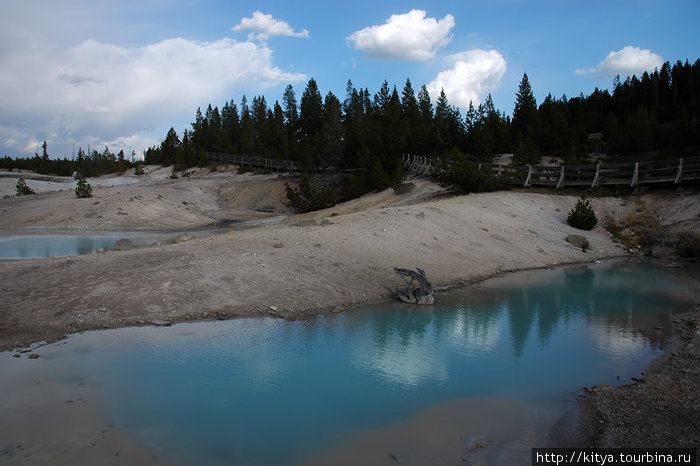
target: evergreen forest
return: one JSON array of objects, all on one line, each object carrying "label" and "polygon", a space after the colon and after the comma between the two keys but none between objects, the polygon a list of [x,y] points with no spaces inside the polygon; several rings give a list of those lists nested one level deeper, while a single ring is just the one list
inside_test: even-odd
[{"label": "evergreen forest", "polygon": [[208,163],[207,152],[220,152],[294,161],[311,171],[342,169],[356,172],[351,179],[354,195],[389,186],[402,176],[401,157],[404,153],[434,156],[459,155],[473,161],[490,162],[496,154],[513,153],[513,164],[537,164],[542,157],[555,157],[565,164],[592,164],[591,154],[605,155],[608,160],[644,160],[692,155],[700,151],[700,62],[699,58],[692,66],[689,62],[666,63],[652,73],[614,79],[612,92],[596,89],[589,95],[556,98],[549,94],[538,106],[527,74],[523,75],[517,93],[512,117],[495,108],[490,95],[476,107],[471,104],[464,115],[449,103],[443,90],[433,101],[424,85],[416,91],[408,78],[401,90],[385,81],[376,93],[357,88],[349,81],[342,101],[330,91],[323,97],[315,80],[310,78],[299,99],[291,84],[286,88],[281,101],[269,106],[263,95],[248,101],[244,95],[239,104],[231,100],[220,108],[209,104],[204,112],[198,109],[191,127],[180,136],[171,128],[161,145],[147,150],[144,156],[148,164],[172,164],[178,169]]},{"label": "evergreen forest", "polygon": [[6,156],[0,159],[0,169],[13,170],[13,169],[33,171],[42,174],[60,176],[66,176],[93,177],[122,171],[134,166],[136,155],[133,151],[128,160],[122,149],[118,154],[114,154],[107,146],[101,153],[89,147],[87,151],[79,148],[77,155],[69,159],[65,156],[61,158],[50,157],[46,140],[42,145],[42,155],[36,154],[31,158],[13,158]]},{"label": "evergreen forest", "polygon": [[[549,94],[541,103],[537,103],[527,74],[523,75],[517,92],[512,117],[495,108],[490,94],[476,108],[471,103],[464,114],[449,103],[444,91],[437,96],[430,96],[425,85],[416,90],[408,78],[400,91],[385,81],[374,95],[348,81],[342,100],[330,91],[323,97],[315,80],[309,79],[300,97],[291,84],[286,87],[282,99],[270,106],[264,96],[225,102],[221,108],[209,104],[204,111],[198,108],[190,128],[179,135],[172,127],[160,145],[149,148],[144,154],[146,164],[173,165],[175,170],[209,165],[208,151],[293,161],[310,171],[344,170],[351,173],[351,191],[354,196],[389,186],[402,178],[401,154],[458,157],[462,160],[490,162],[496,154],[513,153],[513,164],[538,164],[542,157],[551,157],[566,165],[592,163],[591,154],[608,161],[647,160],[694,155],[700,151],[700,58],[692,65],[688,62],[664,63],[660,69],[623,79],[618,76],[613,80],[612,91],[595,89],[590,95],[557,98]],[[122,153],[114,156],[107,147],[103,152],[79,150],[77,159],[49,160],[44,142],[44,154],[30,159],[0,159],[0,168],[25,168],[45,173],[66,174],[76,172],[88,177],[122,169],[130,164]]]}]

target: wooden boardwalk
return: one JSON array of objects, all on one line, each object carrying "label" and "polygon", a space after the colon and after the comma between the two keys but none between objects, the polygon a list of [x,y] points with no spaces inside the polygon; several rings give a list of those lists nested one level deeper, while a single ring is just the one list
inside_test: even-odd
[{"label": "wooden boardwalk", "polygon": [[272,170],[288,172],[301,171],[300,167],[295,162],[273,159],[268,159],[256,156],[232,154],[215,152],[207,152],[209,159],[229,164],[241,165],[264,168]]},{"label": "wooden boardwalk", "polygon": [[[636,189],[641,185],[663,184],[681,186],[683,182],[700,180],[700,156],[660,161],[621,163],[600,163],[596,165],[576,166],[547,166],[529,165],[521,167],[499,164],[473,163],[479,170],[496,177],[505,179],[510,185],[526,187],[546,187],[558,189],[569,187],[576,188],[595,188],[603,186],[626,186]],[[293,161],[270,159],[255,156],[212,152],[207,152],[209,159],[223,163],[259,167],[281,172],[295,172],[305,170]],[[410,173],[416,175],[430,175],[435,159],[431,157],[404,154],[403,159],[403,166]]]},{"label": "wooden boardwalk", "polygon": [[[700,179],[700,156],[660,161],[623,163],[617,164],[600,163],[586,166],[534,166],[515,167],[499,164],[473,163],[479,170],[500,178],[505,178],[509,184],[525,187],[539,186],[559,189],[567,187],[586,188],[596,188],[602,186],[626,186],[636,189],[641,185],[664,184],[680,186],[684,182]],[[429,175],[433,166],[433,159],[429,157],[408,155],[403,155],[404,168],[411,173],[418,175]]]}]

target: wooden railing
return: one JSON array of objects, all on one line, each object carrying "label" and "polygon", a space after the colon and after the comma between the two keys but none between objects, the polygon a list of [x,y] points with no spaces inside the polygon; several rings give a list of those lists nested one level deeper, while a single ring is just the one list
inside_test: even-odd
[{"label": "wooden railing", "polygon": [[266,168],[271,170],[288,172],[293,171],[300,171],[300,169],[296,163],[292,161],[279,160],[275,159],[269,159],[255,156],[214,152],[207,152],[209,159],[229,164],[241,165]]},{"label": "wooden railing", "polygon": [[[559,189],[567,187],[586,188],[595,188],[601,186],[628,186],[635,189],[641,185],[660,184],[670,184],[680,186],[683,182],[700,179],[700,156],[659,161],[622,163],[600,163],[596,165],[574,166],[550,166],[528,165],[520,168],[502,164],[474,163],[479,169],[495,177],[506,179],[509,184],[527,187],[539,186]],[[286,172],[302,171],[302,168],[293,161],[270,159],[255,156],[214,152],[207,152],[208,157],[212,160],[224,163],[251,166]],[[426,176],[430,174],[437,159],[431,157],[403,154],[403,166],[410,174]]]},{"label": "wooden railing", "polygon": [[[478,169],[493,176],[506,179],[511,184],[526,187],[539,186],[559,189],[564,187],[595,188],[601,186],[628,186],[635,189],[641,185],[660,184],[671,184],[679,186],[685,181],[700,180],[700,156],[659,161],[622,163],[616,164],[600,163],[596,165],[578,166],[547,166],[529,165],[522,167],[515,167],[501,164],[473,163]],[[429,157],[404,154],[403,165],[406,170],[415,175],[429,175],[436,159]]]}]

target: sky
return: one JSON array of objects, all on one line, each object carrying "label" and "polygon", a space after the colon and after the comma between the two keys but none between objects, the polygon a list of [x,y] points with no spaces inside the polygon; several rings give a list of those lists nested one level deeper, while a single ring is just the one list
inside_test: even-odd
[{"label": "sky", "polygon": [[700,59],[700,0],[548,0],[375,1],[357,0],[352,2],[267,0],[254,1],[206,0],[3,0],[0,16],[0,156],[33,156],[46,140],[51,157],[72,157],[80,147],[142,154],[147,147],[160,144],[171,126],[180,134],[189,128],[198,107],[217,106],[263,95],[271,108],[291,83],[299,101],[309,79],[315,79],[323,96],[332,91],[342,102],[348,81],[375,94],[385,80],[400,91],[409,78],[415,91],[425,84],[434,102],[443,88],[450,103],[464,111],[472,101],[476,107],[491,93],[496,108],[512,116],[516,91],[526,72],[538,104],[550,93],[555,97],[588,95],[596,88],[611,90],[614,75],[626,76],[656,69],[664,63]]}]

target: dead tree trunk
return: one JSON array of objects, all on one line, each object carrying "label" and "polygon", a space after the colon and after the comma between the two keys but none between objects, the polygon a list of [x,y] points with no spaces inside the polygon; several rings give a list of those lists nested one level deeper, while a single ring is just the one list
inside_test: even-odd
[{"label": "dead tree trunk", "polygon": [[427,279],[424,271],[418,267],[415,271],[402,268],[394,268],[395,272],[401,277],[405,285],[404,289],[395,288],[393,292],[396,298],[407,303],[431,305],[434,301],[434,293],[432,285]]}]

